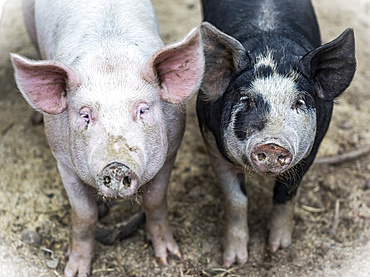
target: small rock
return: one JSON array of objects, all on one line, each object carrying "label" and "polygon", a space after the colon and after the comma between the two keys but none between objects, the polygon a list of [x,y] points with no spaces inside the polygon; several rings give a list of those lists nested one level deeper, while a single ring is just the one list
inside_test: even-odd
[{"label": "small rock", "polygon": [[202,250],[203,254],[210,253],[212,251],[211,246],[208,242],[206,242],[206,241],[202,243]]},{"label": "small rock", "polygon": [[351,122],[347,121],[346,121],[338,127],[342,128],[341,129],[345,130],[349,130],[353,128],[353,124]]},{"label": "small rock", "polygon": [[37,232],[24,229],[21,234],[21,240],[26,243],[31,245],[38,246],[41,244],[41,238],[39,234]]},{"label": "small rock", "polygon": [[193,0],[187,0],[186,3],[188,9],[194,9],[196,4],[195,5],[195,1]]},{"label": "small rock", "polygon": [[46,261],[46,265],[48,268],[55,269],[57,268],[59,262],[57,261],[59,260],[54,259],[52,260],[50,260]]},{"label": "small rock", "polygon": [[194,9],[195,8],[195,4],[193,3],[188,3],[187,5],[188,9]]},{"label": "small rock", "polygon": [[370,180],[367,180],[364,187],[364,190],[370,190]]}]

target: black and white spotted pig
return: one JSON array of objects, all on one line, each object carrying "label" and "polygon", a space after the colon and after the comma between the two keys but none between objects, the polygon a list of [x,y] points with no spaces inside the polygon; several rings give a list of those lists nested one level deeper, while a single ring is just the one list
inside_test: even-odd
[{"label": "black and white spotted pig", "polygon": [[201,130],[207,146],[212,166],[219,181],[226,203],[226,229],[223,261],[225,266],[229,266],[236,261],[242,264],[248,260],[247,244],[248,240],[247,211],[247,199],[244,176],[256,174],[273,178],[274,182],[273,204],[268,245],[272,252],[291,243],[294,199],[300,182],[312,163],[329,125],[333,107],[333,100],[349,86],[356,69],[354,38],[353,30],[347,29],[336,39],[321,46],[320,34],[314,10],[309,0],[251,0],[247,1],[231,0],[203,0],[204,21],[201,28],[206,62],[205,74],[197,102],[197,111]]}]

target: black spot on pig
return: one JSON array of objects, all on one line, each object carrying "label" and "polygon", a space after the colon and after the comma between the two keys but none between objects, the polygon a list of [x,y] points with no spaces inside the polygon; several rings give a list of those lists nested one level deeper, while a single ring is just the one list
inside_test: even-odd
[{"label": "black spot on pig", "polygon": [[239,140],[244,140],[248,137],[254,132],[263,130],[267,121],[266,115],[270,112],[270,104],[263,99],[262,95],[258,94],[254,95],[250,95],[241,95],[240,101],[235,119],[234,126],[234,131],[236,135]]},{"label": "black spot on pig", "polygon": [[243,174],[237,174],[237,176],[239,183],[240,188],[242,192],[246,197],[247,195],[246,188],[245,179],[245,175]]},{"label": "black spot on pig", "polygon": [[260,78],[268,77],[275,73],[276,68],[274,68],[268,65],[259,65],[255,70],[255,76],[258,76]]}]

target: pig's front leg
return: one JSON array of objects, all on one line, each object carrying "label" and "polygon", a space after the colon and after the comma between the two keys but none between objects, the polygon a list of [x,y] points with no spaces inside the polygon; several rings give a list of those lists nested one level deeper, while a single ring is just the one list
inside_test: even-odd
[{"label": "pig's front leg", "polygon": [[64,273],[65,277],[84,276],[90,276],[91,263],[93,256],[95,241],[95,228],[98,218],[98,214],[96,200],[92,195],[87,185],[83,184],[79,178],[75,174],[72,170],[58,163],[58,167],[67,193],[72,210],[72,236],[68,253],[68,261]]},{"label": "pig's front leg", "polygon": [[277,183],[274,189],[274,202],[272,210],[269,228],[270,230],[268,243],[270,251],[275,252],[280,248],[284,248],[290,245],[291,241],[293,226],[293,222],[294,208],[296,189],[292,192],[289,192],[289,185],[283,183],[277,182]]},{"label": "pig's front leg", "polygon": [[228,267],[232,265],[235,262],[242,264],[246,263],[248,259],[248,254],[247,247],[249,235],[247,220],[247,211],[248,199],[246,194],[244,176],[243,171],[233,166],[222,157],[221,157],[216,154],[212,154],[210,150],[210,158],[213,169],[218,179],[220,187],[225,197],[225,206],[226,222],[223,261],[223,266]]},{"label": "pig's front leg", "polygon": [[176,155],[172,155],[174,156],[168,159],[162,168],[158,173],[154,179],[144,186],[143,191],[143,205],[146,216],[147,239],[151,241],[153,245],[156,258],[162,264],[167,265],[167,251],[181,258],[181,254],[178,246],[173,237],[169,224],[167,206],[167,189],[169,182],[171,172],[175,161]]}]

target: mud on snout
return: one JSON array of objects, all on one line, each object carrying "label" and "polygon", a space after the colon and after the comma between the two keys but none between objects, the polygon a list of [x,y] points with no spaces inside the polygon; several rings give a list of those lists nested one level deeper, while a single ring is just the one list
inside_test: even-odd
[{"label": "mud on snout", "polygon": [[124,164],[119,162],[112,162],[104,167],[102,171],[98,174],[97,179],[97,183],[99,192],[103,194],[104,196],[113,198],[120,197],[127,197],[131,196],[135,194],[138,188],[139,184],[138,177],[133,170]]}]

